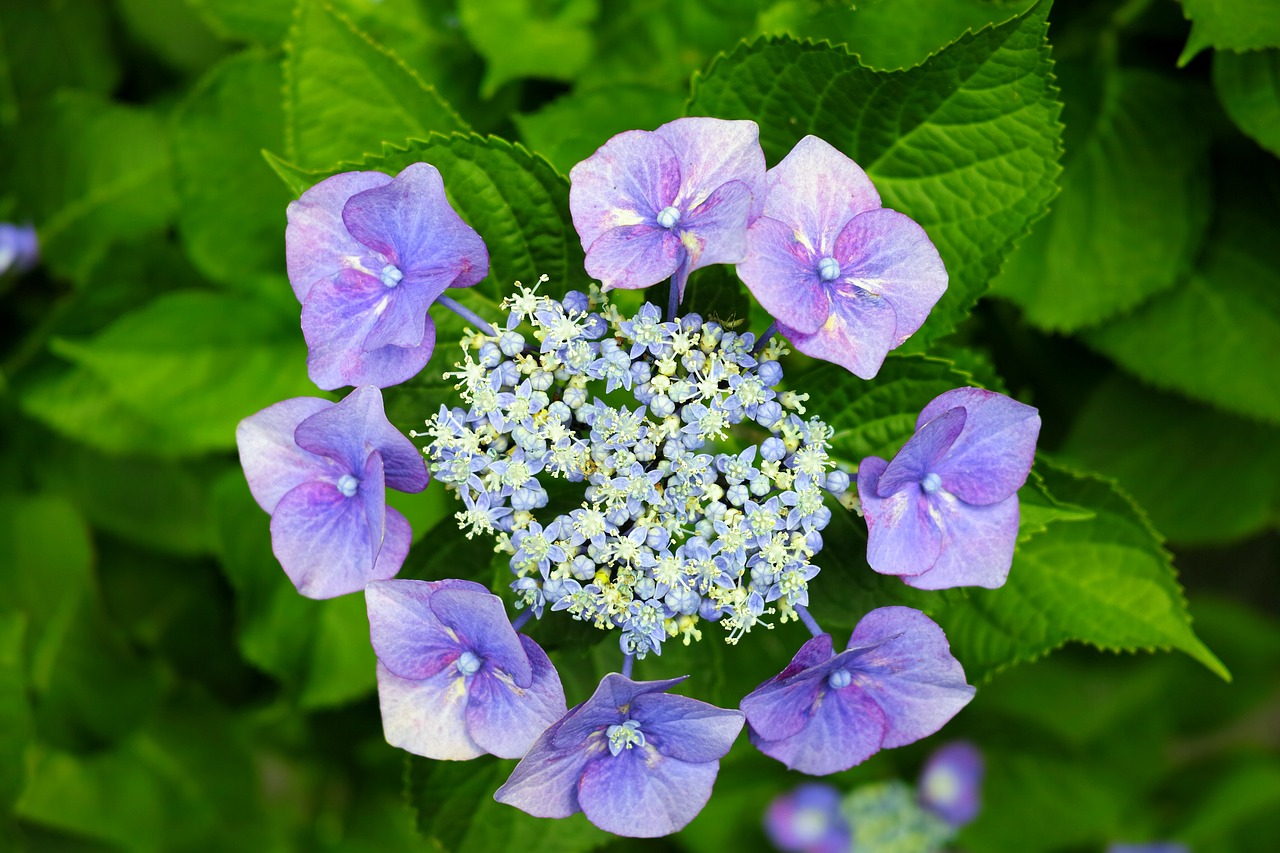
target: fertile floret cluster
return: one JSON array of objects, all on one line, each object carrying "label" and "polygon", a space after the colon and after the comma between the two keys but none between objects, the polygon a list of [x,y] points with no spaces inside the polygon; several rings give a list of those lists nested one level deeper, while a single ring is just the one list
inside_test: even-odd
[{"label": "fertile floret cluster", "polygon": [[[690,314],[667,323],[651,303],[628,319],[597,294],[568,293],[562,302],[537,293],[536,287],[520,289],[502,305],[509,313],[504,330],[490,329],[463,341],[463,360],[451,374],[469,409],[443,407],[427,424],[429,468],[464,501],[457,520],[469,536],[491,532],[508,554],[519,602],[540,617],[547,606],[604,629],[619,629],[622,651],[641,658],[671,637],[701,639],[700,621],[719,621],[732,643],[771,613],[786,621],[807,601],[807,584],[819,572],[812,560],[822,546],[821,532],[830,518],[823,492],[843,493],[850,480],[827,456],[832,430],[817,418],[803,419],[805,396],[774,390],[782,378],[780,343],[756,352],[756,338]],[[579,504],[552,508],[542,475],[585,485]],[[737,454],[716,451],[731,429],[764,439]]]}]

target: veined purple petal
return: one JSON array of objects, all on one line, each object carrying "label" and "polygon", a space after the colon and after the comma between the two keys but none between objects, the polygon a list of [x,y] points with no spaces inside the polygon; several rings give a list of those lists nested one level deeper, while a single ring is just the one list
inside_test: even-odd
[{"label": "veined purple petal", "polygon": [[747,254],[743,262],[737,265],[737,273],[766,311],[788,329],[805,334],[812,334],[822,327],[831,311],[830,300],[817,271],[818,257],[798,239],[792,227],[778,220],[765,216],[756,220],[747,232]]},{"label": "veined purple petal", "polygon": [[963,668],[951,653],[947,639],[940,627],[921,612],[908,607],[892,606],[873,610],[861,619],[853,632],[847,651],[837,656],[832,666],[842,665],[847,659],[854,684],[862,689],[883,709],[888,724],[883,746],[889,748],[905,745],[936,732],[973,698],[975,690],[966,683]]},{"label": "veined purple petal", "polygon": [[774,741],[792,737],[800,733],[810,722],[813,710],[818,703],[825,684],[819,671],[815,668],[784,680],[774,679],[766,682],[741,700],[740,707],[746,716],[754,744],[756,739]]},{"label": "veined purple petal", "polygon": [[376,274],[378,262],[371,251],[351,236],[342,220],[342,207],[352,195],[389,183],[393,179],[380,172],[367,171],[338,174],[318,183],[287,207],[286,254],[288,277],[299,302],[304,301],[316,281],[330,277],[346,269],[363,269]]},{"label": "veined purple petal", "polygon": [[687,676],[657,681],[634,681],[617,673],[610,673],[603,678],[591,697],[566,717],[556,736],[555,747],[560,748],[575,748],[583,742],[591,732],[609,725],[623,722],[637,697],[647,694],[661,693],[684,681]]},{"label": "veined purple petal", "polygon": [[1040,424],[1038,410],[999,393],[967,387],[947,392],[935,399],[922,411],[917,423],[922,423],[951,407],[962,406],[967,410],[965,427],[939,468],[944,488],[971,504],[991,504],[1009,498],[1024,484],[1033,461]]},{"label": "veined purple petal", "polygon": [[621,289],[637,289],[651,286],[674,274],[688,255],[687,250],[679,238],[667,229],[646,223],[616,227],[604,232],[587,249],[585,268],[588,274],[602,282],[604,290]]},{"label": "veined purple petal", "polygon": [[868,457],[859,463],[857,485],[863,514],[868,526],[867,562],[877,573],[898,575],[917,575],[929,571],[937,561],[943,546],[943,538],[937,522],[931,515],[923,491],[914,489],[904,489],[886,498],[878,497],[878,484],[888,463],[877,457]]},{"label": "veined purple petal", "polygon": [[907,216],[891,210],[877,209],[860,214],[847,223],[837,239],[834,256],[841,266],[840,281],[849,282],[888,301],[894,308],[897,324],[891,348],[899,345],[921,326],[946,289],[948,277],[939,254],[923,229]]},{"label": "veined purple petal", "polygon": [[787,156],[768,172],[764,215],[787,224],[806,240],[818,258],[832,256],[835,251],[837,238],[848,222],[857,215],[881,207],[880,197],[864,171],[852,160],[823,140],[813,136],[807,136],[798,142]]},{"label": "veined purple petal", "polygon": [[944,412],[917,430],[890,462],[879,478],[875,491],[878,496],[887,498],[906,488],[919,488],[919,484],[929,473],[937,471],[939,463],[951,448],[965,426],[966,415],[965,408],[957,407]]},{"label": "veined purple petal", "polygon": [[533,674],[530,661],[507,616],[501,599],[491,593],[451,588],[439,588],[430,595],[429,607],[441,624],[458,638],[459,645],[477,655],[486,666],[490,664],[508,674],[519,688],[527,688],[532,684]]},{"label": "veined purple petal", "polygon": [[299,423],[311,416],[333,406],[332,402],[318,398],[303,397],[290,399],[274,404],[242,420],[237,426],[236,437],[240,460],[253,497],[264,510],[271,513],[284,495],[301,484],[319,479],[335,479],[345,472],[334,461],[299,448],[294,439],[294,432]]},{"label": "veined purple petal", "polygon": [[719,767],[719,761],[692,763],[668,757],[647,746],[638,746],[622,750],[617,756],[606,753],[586,765],[578,789],[578,800],[587,818],[598,827],[614,834],[629,837],[658,837],[681,830],[699,813],[709,799]]},{"label": "veined purple petal", "polygon": [[422,453],[387,420],[381,392],[374,386],[363,386],[353,390],[343,401],[299,422],[293,436],[299,447],[319,455],[343,461],[349,470],[355,470],[372,450],[377,450],[382,458],[387,486],[412,494],[421,491],[427,486],[428,477]]},{"label": "veined purple petal", "polygon": [[954,826],[962,826],[971,822],[979,813],[981,806],[981,786],[986,766],[979,750],[973,745],[964,741],[957,741],[945,745],[931,754],[922,772],[917,788],[920,804]]},{"label": "veined purple petal", "polygon": [[686,257],[677,272],[676,282],[681,300],[689,274],[694,270],[717,263],[737,263],[745,258],[747,247],[747,225],[752,199],[751,191],[741,181],[731,181],[718,188],[702,203],[689,211],[678,229]]},{"label": "veined purple petal", "polygon": [[[442,588],[442,583],[407,579],[371,582],[366,588],[365,593],[370,624],[371,642],[377,656],[391,673],[410,679],[426,679],[453,665],[463,650],[458,638],[440,623],[430,606],[431,595]],[[481,594],[488,594],[487,588],[466,582]]]},{"label": "veined purple petal", "polygon": [[960,586],[1001,587],[1008,578],[1017,539],[1020,512],[1017,493],[995,504],[977,506],[969,504],[943,491],[926,498],[937,517],[942,536],[941,554],[929,571],[903,579],[907,584],[919,589],[937,590]]},{"label": "veined purple petal", "polygon": [[342,386],[367,384],[386,387],[404,382],[422,370],[434,350],[435,334],[431,319],[424,314],[421,343],[413,347],[389,345],[367,352],[363,346],[392,300],[388,290],[377,278],[354,270],[345,270],[332,279],[324,279],[312,288],[303,304],[302,326],[308,349],[308,375],[318,387],[331,391]]},{"label": "veined purple petal", "polygon": [[467,729],[471,738],[487,752],[503,758],[522,758],[538,737],[567,712],[564,692],[557,672],[543,650],[529,637],[519,634],[519,640],[532,668],[531,684],[520,688],[506,673],[487,664],[472,678],[466,716]]},{"label": "veined purple petal", "polygon": [[608,141],[589,158],[573,167],[570,173],[570,211],[583,248],[589,253],[601,236],[616,228],[627,228],[643,224],[656,227],[655,218],[658,213],[675,202],[681,186],[681,167],[670,144],[660,136],[644,131],[635,130],[618,134]]},{"label": "veined purple petal", "polygon": [[699,204],[723,185],[731,181],[742,181],[753,196],[749,222],[761,215],[765,201],[763,190],[766,164],[759,140],[759,127],[755,122],[743,120],[732,121],[705,117],[688,117],[675,120],[657,128],[653,133],[669,144],[680,166],[681,186],[678,205],[683,209]]},{"label": "veined purple petal", "polygon": [[831,668],[822,667],[823,679],[809,681],[816,687],[811,703],[802,710],[806,718],[804,725],[797,733],[788,737],[772,740],[764,738],[754,728],[748,729],[752,742],[760,751],[782,762],[789,768],[813,775],[825,775],[847,769],[864,761],[881,749],[889,723],[884,711],[874,699],[855,684],[836,690],[825,679]]},{"label": "veined purple petal", "polygon": [[895,344],[896,317],[894,308],[887,300],[844,282],[834,282],[824,287],[831,304],[831,310],[824,324],[815,332],[807,335],[779,323],[779,329],[800,352],[840,365],[861,378],[869,379],[875,376],[889,351]]},{"label": "veined purple petal", "polygon": [[646,693],[638,696],[632,701],[631,717],[641,722],[642,730],[649,743],[662,754],[682,761],[695,762],[717,761],[727,753],[743,727],[744,717],[740,711],[722,709],[704,702],[677,695],[662,693]]},{"label": "veined purple petal", "polygon": [[494,794],[495,801],[510,805],[536,817],[565,818],[581,810],[578,799],[578,784],[588,763],[601,756],[610,754],[602,731],[586,741],[577,740],[570,749],[554,746],[558,735],[565,723],[573,721],[583,706],[579,705],[540,735],[507,780]]},{"label": "veined purple petal", "polygon": [[385,738],[390,745],[436,760],[466,760],[478,757],[486,752],[468,736],[465,718],[468,697],[464,678],[452,666],[427,679],[413,680],[398,677],[380,662],[377,666],[377,682]]},{"label": "veined purple petal", "polygon": [[393,578],[402,567],[412,542],[412,529],[407,519],[397,510],[388,506],[385,510],[383,540],[375,562],[372,578],[385,579]]}]

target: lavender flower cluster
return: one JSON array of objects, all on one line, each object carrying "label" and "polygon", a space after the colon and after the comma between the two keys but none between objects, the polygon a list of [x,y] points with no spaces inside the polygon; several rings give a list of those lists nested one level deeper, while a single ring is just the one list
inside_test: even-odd
[{"label": "lavender flower cluster", "polygon": [[[541,617],[545,606],[604,629],[618,629],[623,653],[641,658],[672,637],[701,639],[701,621],[720,622],[732,643],[771,613],[786,622],[808,601],[807,584],[819,571],[811,561],[822,546],[821,532],[832,515],[823,502],[824,492],[844,493],[851,482],[826,453],[832,429],[816,418],[803,419],[805,395],[778,393],[780,342],[755,353],[756,338],[689,314],[668,323],[651,303],[629,319],[598,297],[572,291],[560,302],[538,293],[523,287],[503,304],[509,319],[497,339],[477,334],[463,343],[463,360],[452,374],[469,409],[441,409],[428,423],[430,469],[465,503],[456,518],[466,534],[495,533],[499,549],[510,553],[517,602]],[[539,475],[585,484],[582,504],[547,521],[536,516],[549,502]],[[707,452],[743,424],[768,435],[739,453]],[[620,389],[628,391],[637,406],[600,399]]]}]

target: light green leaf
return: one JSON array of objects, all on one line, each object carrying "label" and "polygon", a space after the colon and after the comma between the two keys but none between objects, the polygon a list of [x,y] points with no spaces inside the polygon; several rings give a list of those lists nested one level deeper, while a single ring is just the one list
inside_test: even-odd
[{"label": "light green leaf", "polygon": [[120,72],[112,47],[108,22],[109,7],[98,0],[27,0],[21,3],[0,3],[0,126],[30,120],[29,112],[43,104],[59,89],[78,89],[103,95],[113,92],[119,82]]},{"label": "light green leaf", "polygon": [[1280,7],[1270,0],[1181,0],[1184,15],[1192,24],[1191,32],[1178,62],[1179,66],[1184,66],[1207,46],[1220,50],[1246,51],[1280,46]]},{"label": "light green leaf", "polygon": [[590,26],[600,11],[596,0],[458,0],[459,19],[467,35],[487,64],[481,95],[486,98],[492,97],[503,84],[524,77],[571,81],[591,60],[594,46]]},{"label": "light green leaf", "polygon": [[1276,155],[1280,157],[1280,48],[1246,53],[1215,52],[1213,64],[1213,82],[1220,101],[1237,126],[1247,135]]},{"label": "light green leaf", "polygon": [[285,149],[289,158],[305,168],[324,168],[343,160],[355,160],[370,152],[380,151],[382,142],[403,143],[406,139],[426,136],[430,131],[449,132],[467,130],[466,125],[443,99],[394,53],[376,42],[322,0],[299,0],[297,15],[286,46],[285,77]]},{"label": "light green leaf", "polygon": [[187,291],[163,295],[139,310],[124,315],[97,335],[83,340],[54,339],[53,350],[92,372],[123,403],[167,430],[185,435],[185,449],[193,452],[233,447],[235,425],[244,417],[281,399],[317,393],[305,378],[305,346],[293,321],[262,304],[238,296]]},{"label": "light green leaf", "polygon": [[[1067,150],[1060,194],[1048,216],[1036,224],[1030,237],[1015,250],[991,288],[1021,305],[1031,323],[1048,330],[1067,331],[1101,322],[1168,288],[1186,273],[1202,240],[1209,216],[1209,173],[1204,162],[1209,138],[1198,115],[1196,91],[1169,78],[1143,70],[1111,70],[1099,82],[1080,80],[1090,72],[1078,70],[1061,76],[1066,99],[1065,120],[1085,129]],[[1074,98],[1075,89],[1095,84],[1101,89],[1095,112],[1088,98]]]},{"label": "light green leaf", "polygon": [[212,31],[224,39],[255,42],[265,46],[275,46],[280,44],[286,36],[293,16],[296,0],[185,0],[203,18]]},{"label": "light green leaf", "polygon": [[872,72],[843,49],[785,39],[764,39],[717,58],[707,72],[694,78],[689,114],[758,121],[767,161],[777,163],[805,133],[819,136],[857,161],[875,182],[885,206],[906,213],[922,225],[941,253],[949,274],[949,288],[913,341],[913,349],[950,332],[984,291],[1005,255],[1046,208],[1056,189],[1062,130],[1046,35],[1047,4],[1041,3],[1021,18],[961,39],[917,68],[898,72]]},{"label": "light green leaf", "polygon": [[207,24],[189,5],[189,0],[116,0],[119,18],[132,40],[144,46],[171,68],[188,73],[199,73],[215,63],[227,50]]}]

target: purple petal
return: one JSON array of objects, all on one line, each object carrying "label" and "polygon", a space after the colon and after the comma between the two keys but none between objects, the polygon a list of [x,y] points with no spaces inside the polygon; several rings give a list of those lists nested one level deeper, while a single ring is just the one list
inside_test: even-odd
[{"label": "purple petal", "polygon": [[414,493],[422,491],[427,485],[428,478],[422,453],[387,420],[381,392],[374,386],[362,386],[351,392],[343,401],[302,421],[295,430],[294,437],[299,447],[319,455],[343,461],[349,470],[354,470],[361,465],[369,452],[376,450],[382,456],[386,484],[400,491]]},{"label": "purple petal", "polygon": [[475,653],[488,668],[495,667],[510,676],[517,687],[528,688],[534,679],[531,664],[521,642],[507,617],[502,600],[488,591],[480,592],[467,589],[439,588],[430,595],[429,607],[439,623],[455,635],[459,646]]},{"label": "purple petal", "polygon": [[393,578],[402,567],[412,542],[412,529],[407,519],[398,511],[391,507],[385,507],[383,540],[376,559],[372,576],[376,578]]},{"label": "purple petal", "polygon": [[937,470],[938,463],[952,447],[965,425],[966,413],[964,408],[958,407],[946,411],[923,426],[910,438],[879,477],[875,490],[878,496],[887,498],[907,487],[918,488],[926,475]]},{"label": "purple petal", "polygon": [[919,589],[935,590],[963,586],[998,588],[1004,584],[1010,570],[1018,533],[1019,505],[1016,493],[998,503],[981,506],[970,505],[944,491],[927,498],[937,518],[942,537],[941,553],[931,569],[918,575],[904,578],[905,583]]},{"label": "purple petal", "polygon": [[678,206],[696,205],[729,181],[742,181],[753,196],[749,222],[763,213],[764,201],[765,160],[759,141],[759,126],[753,121],[732,121],[703,117],[690,117],[674,120],[656,129],[653,133],[669,144],[679,164],[681,186]]},{"label": "purple petal", "polygon": [[806,717],[803,727],[796,734],[780,739],[766,739],[753,728],[748,731],[752,742],[762,752],[782,762],[789,768],[813,775],[824,775],[845,770],[864,761],[889,743],[884,742],[888,724],[885,713],[875,701],[855,684],[841,689],[834,689],[825,681],[825,674],[822,679],[809,682],[817,687],[810,702],[797,710]]},{"label": "purple petal", "polygon": [[[370,624],[371,642],[378,659],[393,673],[408,679],[426,679],[453,665],[463,649],[461,644],[438,619],[430,606],[431,596],[443,587],[441,583],[406,579],[372,582],[366,587],[365,594]],[[489,594],[483,586],[466,582],[483,594]]]},{"label": "purple petal", "polygon": [[768,172],[764,215],[787,224],[808,242],[817,258],[834,256],[838,235],[857,214],[881,208],[881,200],[870,179],[855,162],[824,141],[814,136],[807,136],[798,142],[787,156]]},{"label": "purple petal", "polygon": [[[681,167],[671,146],[661,137],[653,133],[636,130],[618,134],[609,140],[588,159],[576,165],[570,172],[570,208],[573,221],[583,247],[588,253],[601,236],[617,228],[646,224],[655,227],[655,214],[674,203],[681,186]],[[593,272],[589,260],[587,270],[593,275],[609,281]]]},{"label": "purple petal", "polygon": [[572,721],[583,706],[578,706],[542,733],[516,767],[509,778],[494,794],[494,800],[516,807],[536,817],[565,818],[581,810],[578,799],[578,786],[587,764],[602,754],[609,755],[607,744],[602,731],[588,741],[580,740],[565,749],[554,745],[562,726]]},{"label": "purple petal", "polygon": [[679,239],[670,231],[655,225],[640,224],[613,228],[605,232],[591,244],[586,253],[585,269],[592,277],[601,281],[605,290],[620,289],[636,289],[648,287],[672,276],[687,257],[687,251]]},{"label": "purple petal", "polygon": [[878,483],[888,464],[877,457],[868,457],[859,463],[857,485],[863,514],[868,526],[867,560],[871,568],[882,574],[903,575],[918,575],[929,570],[937,562],[943,546],[943,537],[929,511],[929,505],[921,489],[905,489],[883,499],[877,493]]},{"label": "purple petal", "polygon": [[946,289],[948,277],[939,254],[923,229],[908,217],[895,211],[879,209],[857,215],[843,228],[836,243],[834,256],[842,268],[840,279],[887,300],[893,306],[897,320],[896,335],[890,347],[897,347],[921,326]]},{"label": "purple petal", "polygon": [[975,690],[965,682],[963,668],[951,653],[946,636],[937,625],[920,611],[899,605],[872,610],[856,625],[847,651],[837,656],[832,666],[841,665],[847,660],[854,684],[864,690],[884,711],[888,725],[883,745],[887,748],[905,745],[936,732],[972,699]]},{"label": "purple petal", "polygon": [[804,334],[779,323],[779,329],[800,352],[840,365],[861,378],[868,379],[875,377],[889,350],[895,345],[896,316],[892,305],[882,298],[844,282],[834,282],[824,287],[831,304],[831,310],[822,327],[812,334]]},{"label": "purple petal", "polygon": [[664,693],[649,693],[637,696],[632,703],[631,717],[641,723],[641,729],[648,741],[660,752],[669,757],[689,762],[717,761],[728,752],[743,727],[744,717],[739,711],[722,709],[707,703],[681,696]]},{"label": "purple petal", "polygon": [[285,400],[270,406],[242,420],[237,426],[236,437],[240,460],[253,497],[264,510],[271,513],[285,494],[303,483],[325,478],[335,480],[344,472],[334,461],[316,455],[298,447],[294,439],[294,431],[300,422],[317,413],[333,406],[332,402],[318,398],[302,397]]},{"label": "purple petal", "polygon": [[740,181],[731,181],[721,186],[702,202],[689,210],[680,223],[679,229],[690,258],[690,270],[718,263],[738,263],[745,258],[747,250],[747,224],[753,195],[747,185]]},{"label": "purple petal", "polygon": [[741,701],[740,706],[745,715],[753,737],[765,740],[780,740],[797,735],[809,724],[812,710],[818,702],[825,685],[819,672],[814,671],[805,675],[793,677],[785,681],[772,680],[749,694]]},{"label": "purple petal", "polygon": [[979,813],[981,806],[981,786],[986,766],[978,748],[967,742],[957,741],[948,744],[935,751],[929,758],[922,772],[917,788],[921,805],[954,826],[962,826],[971,822]]},{"label": "purple petal", "polygon": [[286,254],[288,277],[299,302],[305,300],[315,282],[349,268],[373,269],[380,261],[351,235],[342,220],[343,205],[355,194],[391,182],[391,178],[382,172],[343,172],[313,186],[287,207]]},{"label": "purple petal", "polygon": [[770,803],[765,816],[765,828],[775,847],[781,850],[809,853],[849,853],[851,844],[851,830],[848,822],[841,812],[841,794],[834,787],[824,784],[808,783],[798,787],[791,793],[777,797]]},{"label": "purple petal", "polygon": [[323,280],[313,287],[302,306],[302,327],[308,348],[308,375],[318,387],[331,391],[342,386],[367,384],[386,387],[403,382],[419,373],[430,358],[435,344],[434,325],[424,313],[421,343],[415,347],[383,346],[371,351],[365,351],[365,343],[392,301],[387,289],[377,278],[352,270],[345,270],[332,279]]},{"label": "purple petal", "polygon": [[629,837],[658,837],[673,833],[683,828],[698,814],[708,801],[719,769],[719,761],[691,763],[668,757],[648,747],[626,748],[616,756],[607,753],[586,765],[579,787],[578,799],[587,818],[599,828],[617,835]]},{"label": "purple petal", "polygon": [[762,217],[753,223],[747,233],[748,249],[744,261],[737,266],[737,273],[766,311],[788,329],[812,335],[824,324],[831,310],[830,301],[817,271],[818,258],[799,240],[791,227],[775,219]]},{"label": "purple petal", "polygon": [[1036,408],[1015,401],[1004,395],[976,388],[961,388],[941,394],[922,411],[917,423],[923,423],[952,407],[963,406],[966,411],[965,427],[938,469],[944,489],[972,504],[991,504],[1009,498],[1024,484],[1033,460],[1041,422]]},{"label": "purple petal", "polygon": [[482,755],[485,751],[469,737],[465,721],[467,694],[465,679],[453,668],[445,669],[429,679],[415,680],[400,678],[379,662],[377,666],[377,682],[385,738],[389,744],[421,756],[438,760],[468,760]]},{"label": "purple petal", "polygon": [[469,734],[485,751],[503,758],[522,758],[538,737],[567,712],[564,692],[557,672],[543,650],[530,637],[518,635],[532,668],[532,677],[530,686],[521,688],[505,673],[486,666],[477,673],[471,683],[466,719]]},{"label": "purple petal", "polygon": [[664,680],[637,682],[616,673],[610,673],[603,678],[590,698],[573,712],[558,729],[555,746],[559,748],[575,748],[586,740],[591,733],[626,719],[631,706],[637,697],[647,694],[664,692],[685,680],[687,676]]}]

